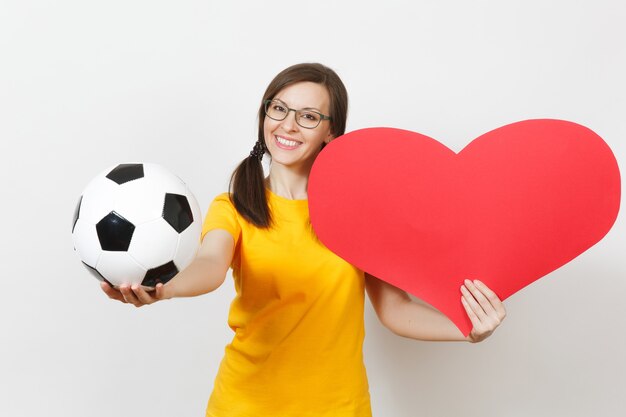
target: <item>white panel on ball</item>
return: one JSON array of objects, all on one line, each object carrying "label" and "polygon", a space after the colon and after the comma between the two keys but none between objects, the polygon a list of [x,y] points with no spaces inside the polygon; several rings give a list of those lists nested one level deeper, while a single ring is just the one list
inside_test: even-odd
[{"label": "white panel on ball", "polygon": [[180,234],[178,245],[174,259],[174,262],[181,271],[192,262],[196,255],[200,244],[201,226],[202,226],[201,222],[193,222],[186,230]]},{"label": "white panel on ball", "polygon": [[112,284],[116,286],[124,284],[141,284],[145,275],[146,270],[136,262],[133,258],[129,256],[127,252],[103,251],[100,256],[96,269]]},{"label": "white panel on ball", "polygon": [[119,185],[105,177],[106,171],[96,177],[88,184],[83,193],[80,205],[80,218],[92,223],[96,224],[112,210],[117,199],[117,193],[119,189]]},{"label": "white panel on ball", "polygon": [[177,247],[178,239],[178,233],[162,218],[161,218],[142,224],[136,227],[128,252],[136,261],[147,269],[154,268],[173,260]]},{"label": "white panel on ball", "polygon": [[147,163],[148,164],[144,164],[144,169],[146,178],[160,185],[160,186],[165,192],[184,195],[187,187],[183,180],[178,176],[159,165]]},{"label": "white panel on ball", "polygon": [[195,224],[197,223],[201,231],[202,226],[203,222],[202,213],[200,209],[199,205],[194,195],[188,186],[186,186],[185,194],[187,197],[191,207]]},{"label": "white panel on ball", "polygon": [[81,218],[77,220],[74,228],[73,237],[73,241],[74,247],[82,261],[94,268],[96,267],[99,257],[102,252],[97,234],[95,225],[91,224]]},{"label": "white panel on ball", "polygon": [[115,206],[115,210],[136,226],[143,223],[157,219],[162,215],[165,193],[164,187],[160,183],[149,178],[143,178],[128,182],[120,186],[117,200]]}]

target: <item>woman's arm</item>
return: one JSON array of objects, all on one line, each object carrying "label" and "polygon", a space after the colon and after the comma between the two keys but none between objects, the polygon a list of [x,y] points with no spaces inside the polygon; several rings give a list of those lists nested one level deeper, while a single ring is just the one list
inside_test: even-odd
[{"label": "woman's arm", "polygon": [[216,229],[206,234],[195,258],[190,265],[180,272],[166,284],[157,284],[155,292],[146,292],[141,285],[121,286],[118,290],[103,282],[101,286],[104,292],[111,298],[140,307],[161,300],[176,297],[188,297],[200,295],[213,291],[223,283],[234,254],[235,245],[233,237],[226,230]]},{"label": "woman's arm", "polygon": [[369,297],[380,321],[384,325],[397,335],[414,339],[432,341],[460,341],[479,342],[489,336],[507,315],[503,304],[493,292],[483,284],[478,281],[473,281],[466,280],[461,289],[461,300],[473,325],[473,329],[468,337],[464,337],[457,327],[443,314],[432,307],[414,302],[406,292],[366,273],[365,283]]}]

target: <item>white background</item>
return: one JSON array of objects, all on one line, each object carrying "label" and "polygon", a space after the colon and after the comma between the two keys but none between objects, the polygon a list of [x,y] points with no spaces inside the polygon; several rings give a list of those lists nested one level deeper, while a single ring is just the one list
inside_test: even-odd
[{"label": "white background", "polygon": [[[535,117],[563,118],[589,126],[609,143],[622,167],[626,157],[626,6],[619,0],[431,1],[166,1],[3,0],[0,6],[0,134],[2,295],[0,299],[0,416],[201,416],[222,354],[232,334],[225,321],[233,291],[231,279],[216,292],[203,297],[173,300],[141,309],[108,300],[80,264],[71,244],[70,227],[75,203],[87,182],[105,167],[119,162],[138,161],[161,163],[187,181],[205,211],[214,195],[225,190],[230,173],[255,142],[256,108],[266,85],[279,70],[298,62],[319,61],[335,69],[347,85],[351,100],[348,130],[374,126],[389,126],[417,131],[436,138],[457,152],[478,135],[507,123]],[[480,344],[415,342],[396,337],[381,326],[367,305],[365,351],[375,416],[626,416],[626,263],[624,254],[626,226],[621,215],[606,238],[570,263],[512,296],[506,303],[510,315],[493,337]]]}]

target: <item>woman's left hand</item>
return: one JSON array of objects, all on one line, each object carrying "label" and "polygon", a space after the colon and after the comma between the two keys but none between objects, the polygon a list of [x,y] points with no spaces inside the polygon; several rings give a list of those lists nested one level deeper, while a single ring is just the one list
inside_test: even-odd
[{"label": "woman's left hand", "polygon": [[506,310],[502,302],[495,293],[484,284],[477,280],[471,281],[466,279],[464,283],[461,287],[462,296],[461,301],[473,325],[473,328],[467,339],[469,341],[473,343],[479,342],[485,339],[492,334],[495,329],[499,326],[506,316]]}]

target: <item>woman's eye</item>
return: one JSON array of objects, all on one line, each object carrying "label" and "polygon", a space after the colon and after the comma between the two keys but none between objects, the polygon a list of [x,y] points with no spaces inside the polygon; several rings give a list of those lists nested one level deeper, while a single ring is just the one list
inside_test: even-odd
[{"label": "woman's eye", "polygon": [[275,105],[273,106],[274,110],[281,112],[285,112],[286,110],[283,106],[279,105]]},{"label": "woman's eye", "polygon": [[317,120],[319,116],[315,113],[313,113],[303,112],[302,115],[303,118],[312,121],[317,121]]}]

